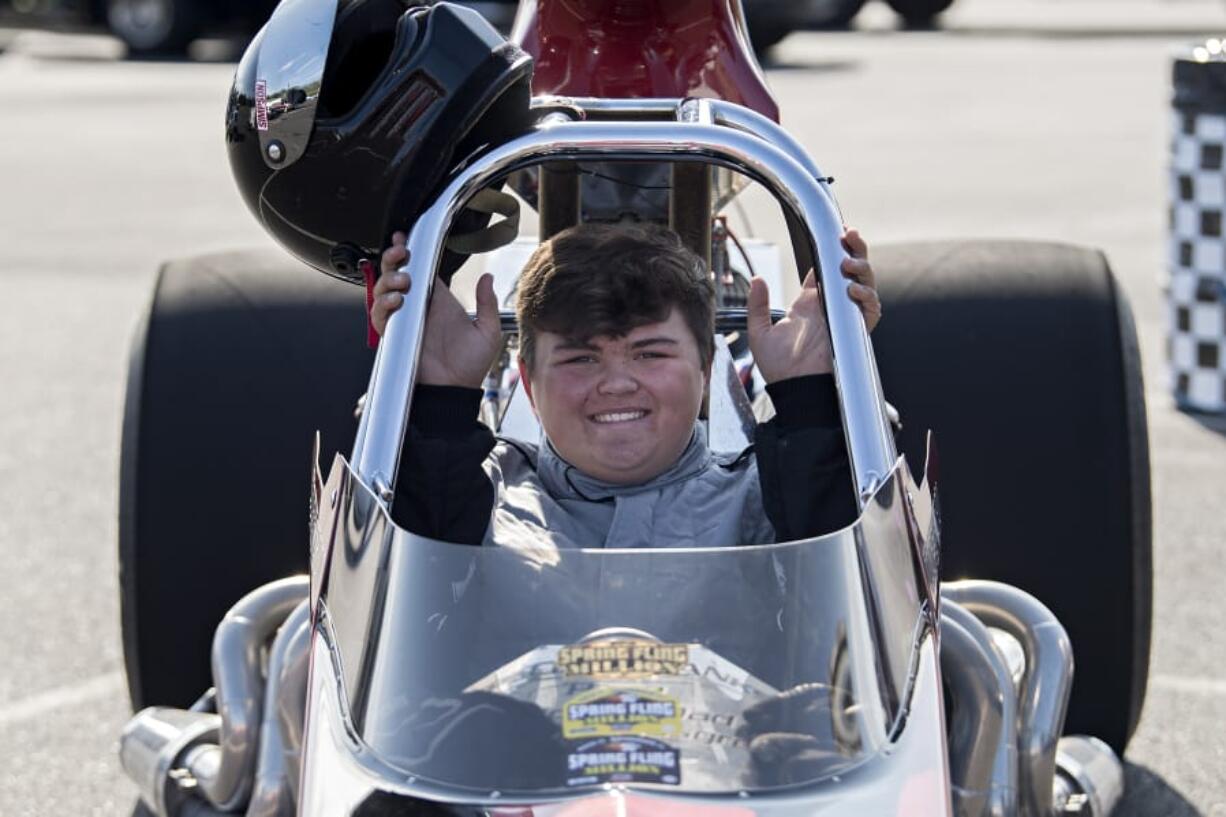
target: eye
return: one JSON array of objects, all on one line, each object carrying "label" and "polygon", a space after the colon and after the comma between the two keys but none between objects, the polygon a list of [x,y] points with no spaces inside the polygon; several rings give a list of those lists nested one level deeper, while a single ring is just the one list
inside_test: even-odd
[{"label": "eye", "polygon": [[593,363],[595,359],[593,355],[583,355],[578,355],[564,359],[559,362],[562,365]]},{"label": "eye", "polygon": [[671,357],[666,352],[654,351],[645,350],[638,354],[638,359],[665,359]]}]

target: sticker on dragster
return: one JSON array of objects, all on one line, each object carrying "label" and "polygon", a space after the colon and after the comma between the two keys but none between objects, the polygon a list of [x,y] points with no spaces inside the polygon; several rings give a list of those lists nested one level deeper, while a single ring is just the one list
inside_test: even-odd
[{"label": "sticker on dragster", "polygon": [[603,641],[563,647],[559,650],[557,662],[567,676],[585,676],[595,678],[633,679],[664,675],[670,676],[680,674],[689,662],[689,649],[687,644],[670,644],[644,640],[627,639]]},{"label": "sticker on dragster", "polygon": [[597,688],[582,693],[567,701],[563,709],[563,734],[567,739],[603,736],[635,735],[639,736],[672,737],[681,733],[681,712],[677,701],[658,690]]},{"label": "sticker on dragster", "polygon": [[653,738],[633,736],[611,738],[598,738],[572,745],[571,751],[568,755],[567,786],[574,786],[604,783],[657,783],[675,785],[680,783],[679,750]]}]

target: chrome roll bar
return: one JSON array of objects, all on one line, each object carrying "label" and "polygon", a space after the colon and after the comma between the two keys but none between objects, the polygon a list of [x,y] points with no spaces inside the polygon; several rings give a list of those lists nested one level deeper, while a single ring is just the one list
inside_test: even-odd
[{"label": "chrome roll bar", "polygon": [[[480,190],[513,170],[550,161],[644,160],[704,162],[733,169],[763,184],[808,227],[825,293],[843,293],[848,286],[839,269],[847,255],[841,243],[842,219],[828,186],[798,146],[773,122],[729,103],[702,102],[710,117],[672,101],[678,120],[688,116],[700,121],[609,121],[553,122],[487,152],[456,173],[445,189],[416,221],[408,238],[409,262],[405,268],[413,283],[402,308],[391,317],[376,357],[365,408],[352,455],[358,474],[373,487],[383,502],[390,503],[418,365],[428,304],[448,229],[467,201]],[[897,457],[869,336],[858,307],[847,297],[824,298],[844,426],[855,485],[862,505],[889,473]],[[650,101],[636,101],[641,108]]]},{"label": "chrome roll bar", "polygon": [[814,179],[825,183],[827,179],[797,139],[776,122],[752,109],[723,100],[699,98],[673,99],[667,98],[609,99],[594,97],[543,96],[533,98],[532,105],[534,109],[571,109],[581,114],[612,115],[633,117],[674,115],[678,121],[725,125],[764,138],[777,145],[806,169]]}]

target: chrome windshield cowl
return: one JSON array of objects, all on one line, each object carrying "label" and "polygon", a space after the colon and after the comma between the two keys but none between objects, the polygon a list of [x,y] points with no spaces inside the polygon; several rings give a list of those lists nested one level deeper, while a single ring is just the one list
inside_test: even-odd
[{"label": "chrome windshield cowl", "polygon": [[[338,457],[326,489],[340,492],[314,638],[313,696],[326,696],[304,748],[304,814],[331,813],[344,786],[306,782],[347,777],[354,786],[346,798],[373,792],[445,803],[524,805],[570,799],[601,784],[570,774],[586,733],[599,740],[603,722],[580,723],[579,710],[606,716],[616,695],[637,695],[687,714],[672,727],[669,714],[645,732],[677,754],[680,780],[638,781],[632,788],[656,796],[752,802],[757,814],[775,814],[764,806],[794,790],[830,799],[831,814],[850,802],[897,803],[896,770],[918,764],[937,783],[946,780],[933,625],[911,535],[909,496],[918,490],[901,464],[892,470],[855,525],[812,540],[749,547],[642,550],[470,547],[429,540],[397,527],[376,494]],[[782,776],[768,763],[777,732],[809,735],[813,761]],[[600,666],[622,644],[632,666]],[[661,663],[632,664],[637,647]],[[936,785],[929,815],[945,814]]]}]

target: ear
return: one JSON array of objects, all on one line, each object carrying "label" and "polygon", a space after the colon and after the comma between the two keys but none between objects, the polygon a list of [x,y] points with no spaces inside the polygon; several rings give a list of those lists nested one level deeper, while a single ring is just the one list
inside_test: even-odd
[{"label": "ear", "polygon": [[517,363],[519,374],[520,384],[527,394],[530,404],[535,412],[535,405],[532,387],[530,367],[522,357],[517,357]]}]

